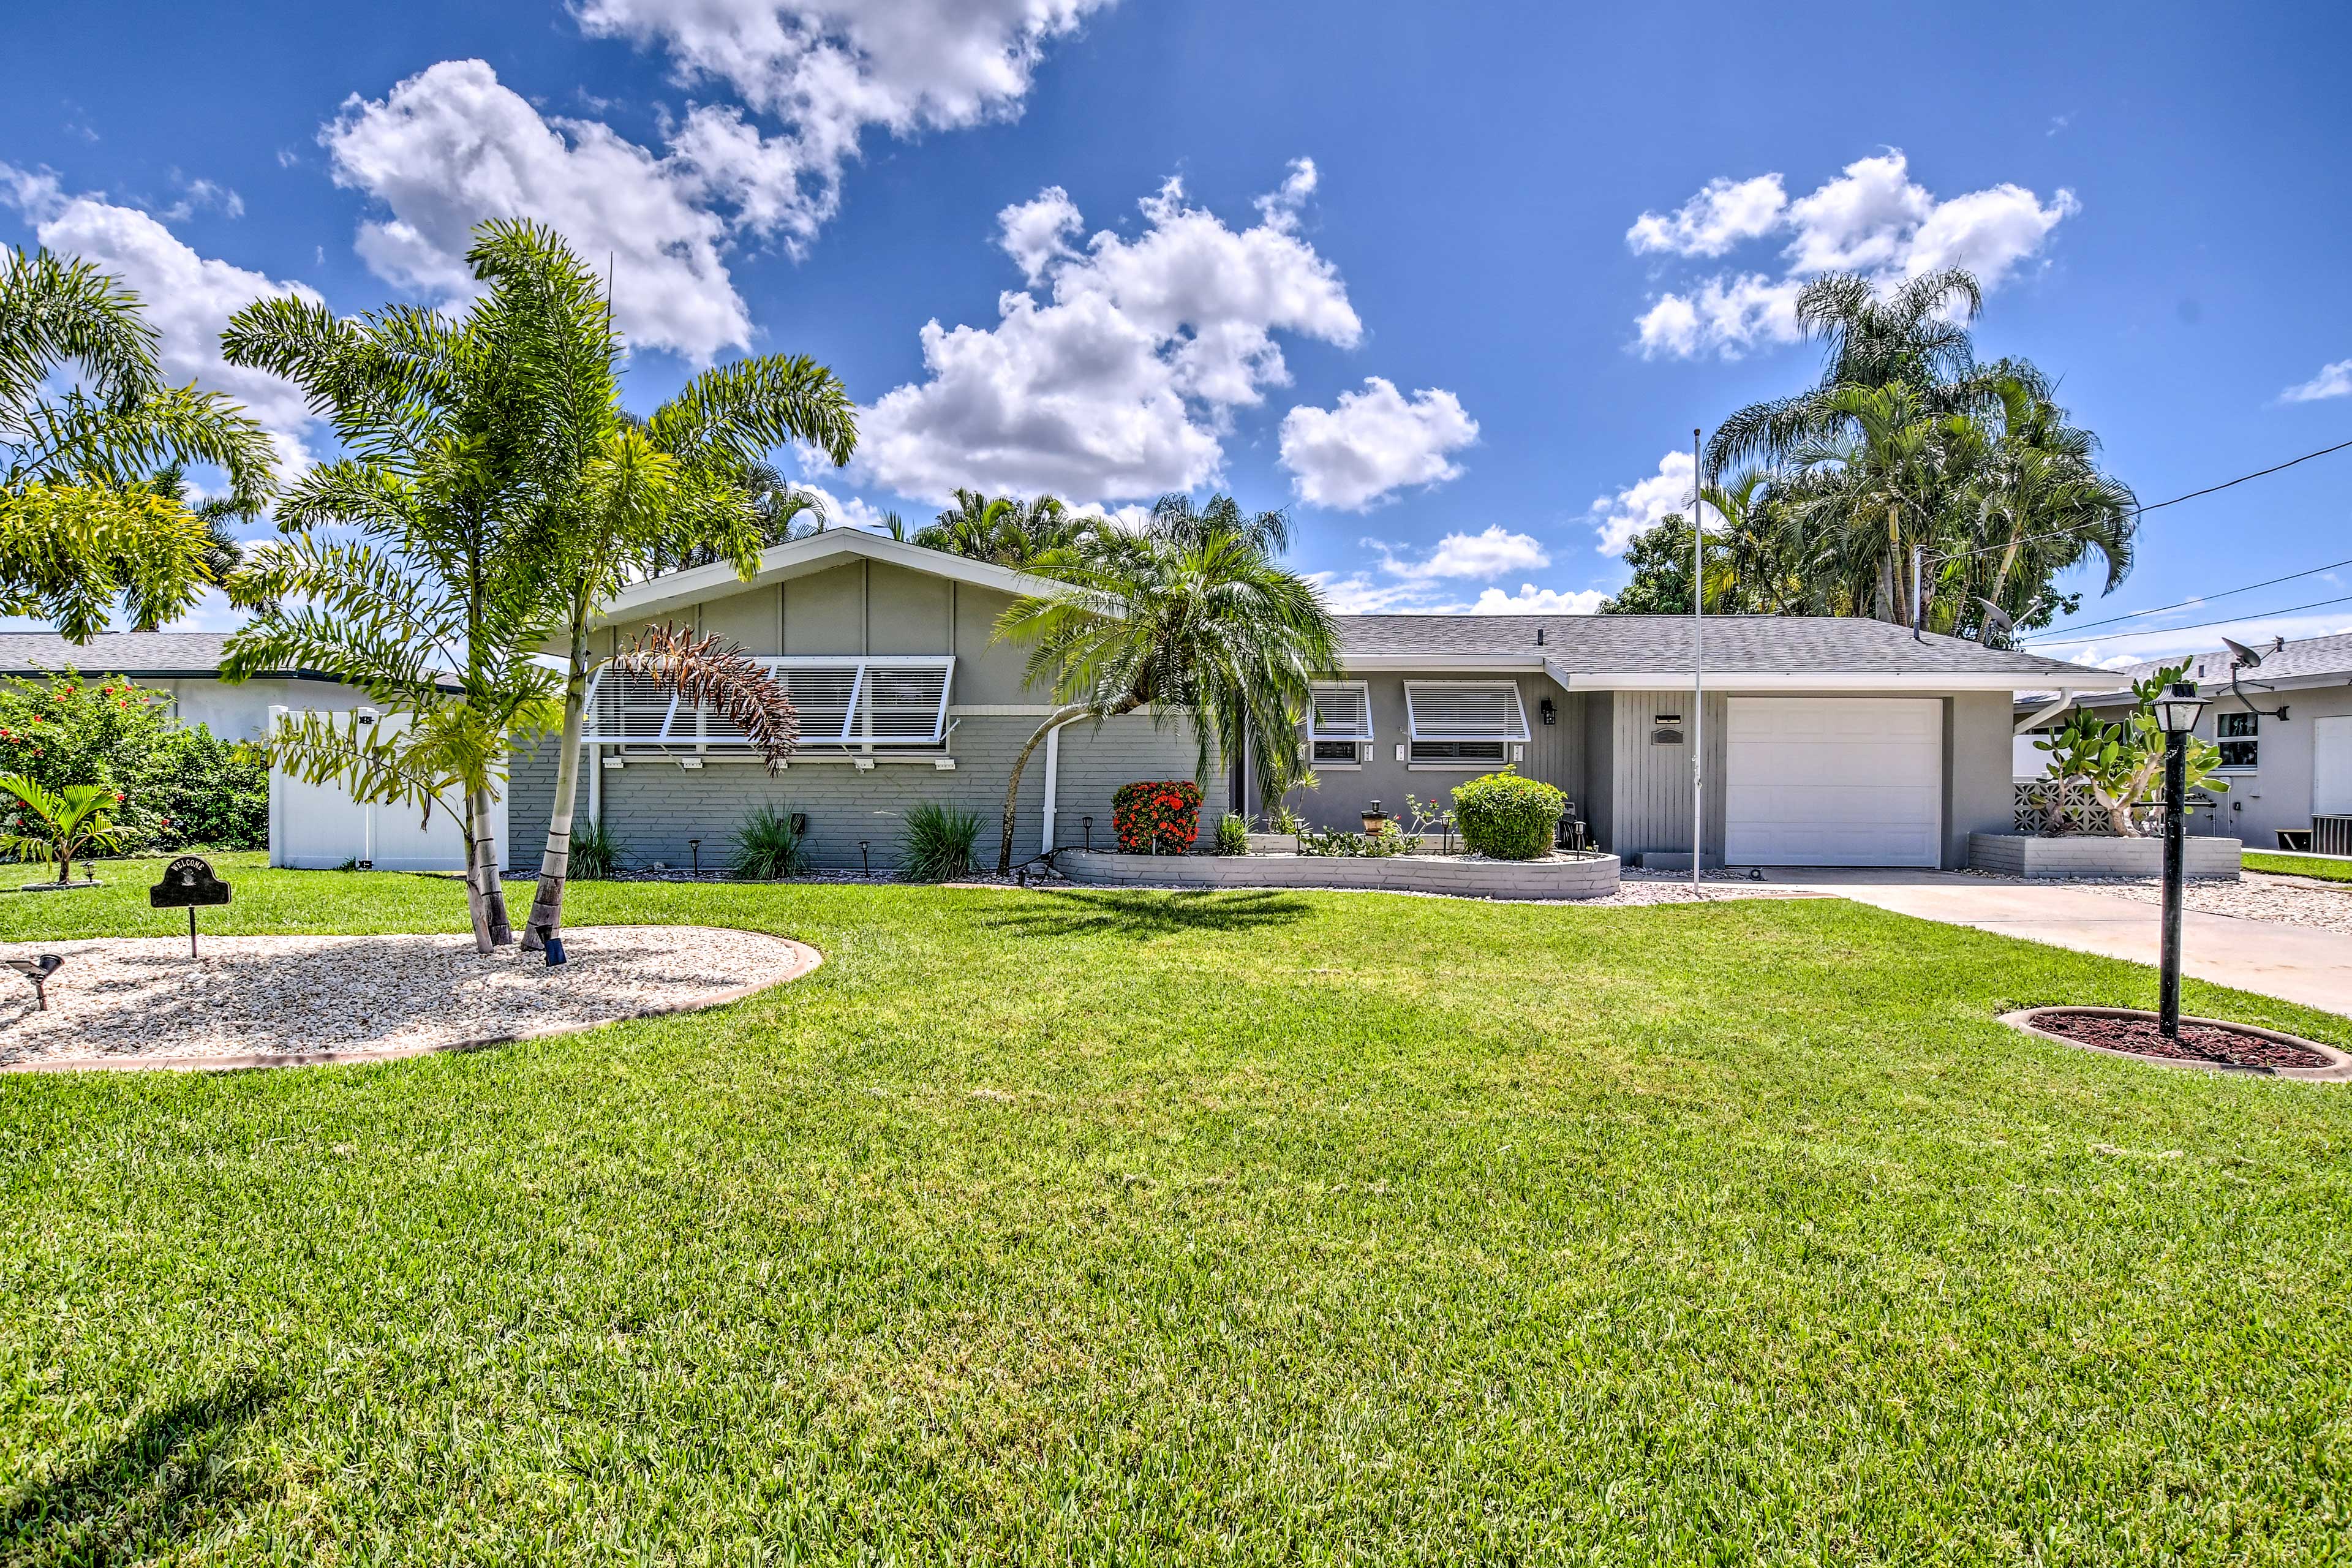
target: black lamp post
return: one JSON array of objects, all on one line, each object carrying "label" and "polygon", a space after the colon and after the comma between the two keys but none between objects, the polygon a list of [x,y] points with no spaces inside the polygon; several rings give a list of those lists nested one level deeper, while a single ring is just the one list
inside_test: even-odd
[{"label": "black lamp post", "polygon": [[2164,838],[2159,1016],[2160,1034],[2168,1040],[2179,1037],[2180,1009],[2180,954],[2185,854],[2187,743],[2205,703],[2193,681],[2173,682],[2154,705],[2158,724],[2165,736]]}]

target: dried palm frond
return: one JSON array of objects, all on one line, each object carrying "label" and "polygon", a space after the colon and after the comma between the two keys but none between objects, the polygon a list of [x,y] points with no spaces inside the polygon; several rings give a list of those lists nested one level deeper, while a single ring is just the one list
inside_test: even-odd
[{"label": "dried palm frond", "polygon": [[771,774],[782,770],[798,741],[797,714],[782,684],[736,644],[712,633],[698,637],[672,624],[648,628],[612,659],[608,669],[651,679],[691,706],[708,707],[734,726],[762,753]]}]

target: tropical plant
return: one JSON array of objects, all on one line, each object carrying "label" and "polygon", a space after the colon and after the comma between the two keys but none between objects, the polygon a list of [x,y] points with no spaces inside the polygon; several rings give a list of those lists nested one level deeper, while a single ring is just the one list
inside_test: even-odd
[{"label": "tropical plant", "polygon": [[[2115,837],[2142,837],[2141,811],[2165,763],[2167,738],[2154,713],[2158,697],[2188,668],[2186,662],[2161,669],[2149,679],[2131,683],[2137,704],[2119,722],[2106,723],[2086,709],[2077,709],[2050,739],[2034,741],[2035,748],[2051,754],[2049,776],[2062,782],[2078,783],[2091,793],[2106,819],[2108,832]],[[2226,794],[2228,783],[2212,776],[2221,764],[2220,748],[2193,735],[2187,740],[2186,786]]]},{"label": "tropical plant", "polygon": [[[755,519],[756,549],[761,550],[824,531],[828,518],[821,495],[794,484],[768,462],[751,463],[737,482]],[[705,539],[689,538],[682,540],[656,540],[646,550],[646,571],[648,576],[719,563],[725,558],[718,545]],[[625,413],[624,421],[641,427],[645,422]]]},{"label": "tropical plant", "polygon": [[1248,854],[1248,820],[1236,813],[1227,812],[1219,818],[1214,835],[1214,852],[1221,856],[1240,856]]},{"label": "tropical plant", "polygon": [[1559,820],[1566,809],[1565,795],[1550,784],[1520,776],[1507,765],[1501,771],[1467,781],[1452,791],[1455,812],[1467,849],[1496,859],[1525,860],[1542,858],[1552,849]]},{"label": "tropical plant", "polygon": [[[222,395],[164,384],[157,358],[158,336],[133,291],[86,261],[12,247],[0,254],[0,614],[40,616],[78,643],[103,630],[119,598],[136,629],[148,630],[184,613],[215,575],[215,530],[179,495],[176,482],[155,482],[193,461],[218,465],[228,477],[231,507],[248,515],[265,503],[271,486],[272,447],[261,426]],[[71,372],[80,379],[55,391]]]},{"label": "tropical plant", "polygon": [[0,772],[19,774],[55,791],[88,782],[122,797],[110,813],[115,848],[126,853],[197,844],[233,848],[263,847],[267,829],[267,767],[255,748],[217,739],[205,726],[180,727],[170,718],[170,694],[142,688],[121,675],[85,677],[68,665],[48,677],[0,679]]},{"label": "tropical plant", "polygon": [[[648,574],[656,560],[689,549],[708,550],[746,579],[754,574],[768,523],[752,498],[769,448],[803,442],[845,463],[856,445],[855,407],[836,376],[808,358],[774,355],[741,360],[703,372],[640,424],[619,406],[620,342],[598,279],[552,230],[520,223],[487,226],[475,252],[478,272],[529,289],[538,304],[534,331],[522,349],[535,416],[527,464],[537,501],[535,572],[552,603],[551,643],[563,662],[555,803],[523,945],[541,948],[560,931],[588,687],[605,660],[590,644],[590,626],[614,595]],[[764,711],[776,721],[748,735],[779,769],[793,740],[782,689],[731,646],[705,639],[697,651],[641,640],[615,664],[672,680],[682,695],[698,659],[693,699],[743,714]]]},{"label": "tropical plant", "polygon": [[1119,787],[1113,796],[1113,826],[1118,848],[1124,853],[1180,855],[1189,851],[1197,838],[1202,791],[1194,780],[1133,782]]},{"label": "tropical plant", "polygon": [[1073,545],[1095,521],[1070,514],[1059,500],[1047,494],[1026,501],[1012,497],[989,498],[977,491],[961,489],[954,491],[957,504],[912,536],[912,543],[1015,569],[1026,569],[1042,557]]},{"label": "tropical plant", "polygon": [[1331,858],[1391,858],[1418,852],[1424,842],[1421,835],[1407,832],[1395,819],[1384,819],[1360,834],[1339,829],[1325,831],[1304,830],[1298,834],[1298,848],[1301,855]]},{"label": "tropical plant", "polygon": [[908,811],[905,818],[907,838],[900,871],[908,879],[919,882],[942,882],[969,876],[973,868],[975,846],[983,825],[980,815],[932,803],[921,803]]},{"label": "tropical plant", "polygon": [[1003,805],[998,871],[1010,870],[1019,784],[1029,758],[1053,730],[1084,720],[1096,723],[1149,708],[1155,724],[1180,721],[1192,727],[1198,747],[1197,780],[1208,779],[1215,759],[1248,756],[1264,798],[1277,799],[1301,777],[1296,729],[1311,700],[1311,684],[1337,672],[1337,629],[1314,584],[1279,566],[1275,554],[1287,540],[1279,512],[1245,515],[1222,495],[1198,512],[1181,496],[1166,499],[1139,531],[1097,528],[1034,568],[1057,581],[1052,590],[1016,600],[998,620],[997,636],[1029,647],[1027,679],[1049,688],[1057,705],[1015,756]]},{"label": "tropical plant", "polygon": [[123,796],[101,784],[83,783],[55,791],[20,774],[0,775],[0,788],[20,804],[0,824],[0,849],[26,861],[45,858],[57,864],[58,885],[70,883],[73,860],[95,848],[114,848],[117,841],[109,817]]},{"label": "tropical plant", "polygon": [[573,827],[569,865],[570,872],[575,879],[599,880],[610,878],[619,867],[620,854],[617,837],[604,822],[593,819]]},{"label": "tropical plant", "polygon": [[736,876],[748,879],[772,880],[802,873],[808,867],[803,838],[789,814],[764,804],[750,813],[733,837],[730,868]]}]

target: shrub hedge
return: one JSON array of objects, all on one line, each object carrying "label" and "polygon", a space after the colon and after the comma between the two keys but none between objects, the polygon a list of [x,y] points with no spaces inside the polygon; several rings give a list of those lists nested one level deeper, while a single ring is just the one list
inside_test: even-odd
[{"label": "shrub hedge", "polygon": [[203,847],[221,848],[265,848],[268,830],[268,767],[259,748],[217,738],[205,726],[182,726],[172,717],[170,694],[140,687],[122,676],[84,677],[68,667],[51,679],[0,679],[0,773],[21,773],[53,790],[93,783],[121,795],[122,803],[112,814],[123,853]]},{"label": "shrub hedge", "polygon": [[1456,817],[1468,849],[1498,859],[1523,860],[1541,858],[1552,848],[1559,820],[1566,809],[1566,796],[1553,785],[1519,776],[1508,766],[1499,772],[1468,781],[1452,790]]}]

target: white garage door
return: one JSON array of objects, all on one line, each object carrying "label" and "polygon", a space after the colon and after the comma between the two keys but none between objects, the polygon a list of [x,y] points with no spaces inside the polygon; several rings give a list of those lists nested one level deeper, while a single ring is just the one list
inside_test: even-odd
[{"label": "white garage door", "polygon": [[1732,699],[1728,701],[1726,859],[1735,865],[1937,866],[1941,861],[1941,702],[1934,699]]}]

